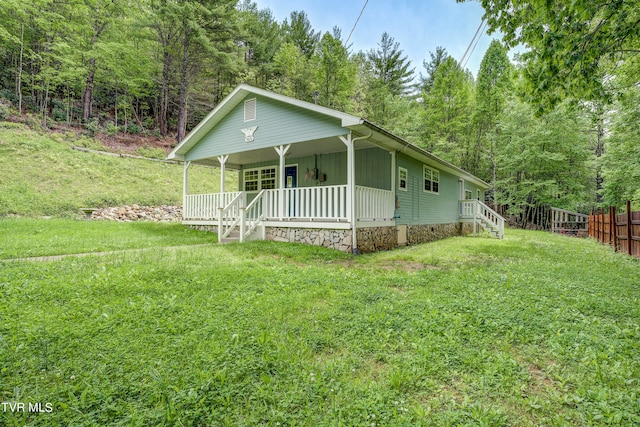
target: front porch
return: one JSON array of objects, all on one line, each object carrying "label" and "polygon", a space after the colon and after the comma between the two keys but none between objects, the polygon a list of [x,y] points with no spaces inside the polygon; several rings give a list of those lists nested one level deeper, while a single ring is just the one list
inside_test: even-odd
[{"label": "front porch", "polygon": [[263,190],[256,195],[247,191],[186,195],[184,199],[183,214],[183,223],[190,225],[209,225],[218,226],[219,239],[225,239],[231,234],[234,228],[238,229],[240,242],[250,237],[260,226],[269,227],[350,229],[355,219],[356,227],[387,226],[394,226],[394,193],[391,191],[355,185],[354,200],[355,204],[354,215],[349,207],[349,185],[334,185],[331,186],[287,188]]},{"label": "front porch", "polygon": [[[288,188],[282,189],[264,190],[256,196],[247,192],[234,192],[186,195],[184,200],[183,215],[183,223],[191,225],[217,225],[220,218],[220,212],[237,198],[237,209],[230,209],[226,219],[236,219],[239,215],[239,209],[247,209],[248,202],[256,201],[259,207],[259,215],[265,222],[313,222],[316,228],[322,223],[334,224],[339,223],[350,223],[351,219],[347,207],[347,185],[336,185],[334,186]],[[360,223],[387,222],[394,220],[394,195],[392,191],[360,186],[355,186],[355,220]]]}]

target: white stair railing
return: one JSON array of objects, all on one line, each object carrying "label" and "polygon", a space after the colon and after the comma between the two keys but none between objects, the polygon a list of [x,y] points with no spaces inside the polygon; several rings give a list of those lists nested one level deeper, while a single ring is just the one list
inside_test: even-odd
[{"label": "white stair railing", "polygon": [[264,218],[264,212],[265,200],[264,195],[267,190],[262,190],[245,208],[241,208],[240,237],[240,242],[243,242],[258,226]]},{"label": "white stair railing", "polygon": [[478,200],[460,200],[460,218],[464,220],[472,220],[474,224],[480,224],[485,230],[490,232],[499,238],[503,238],[504,234],[504,227],[505,219],[492,209],[480,201]]},{"label": "white stair railing", "polygon": [[245,199],[244,194],[241,192],[235,197],[223,208],[219,208],[219,213],[218,234],[219,242],[228,237],[232,231],[241,221],[241,209]]}]

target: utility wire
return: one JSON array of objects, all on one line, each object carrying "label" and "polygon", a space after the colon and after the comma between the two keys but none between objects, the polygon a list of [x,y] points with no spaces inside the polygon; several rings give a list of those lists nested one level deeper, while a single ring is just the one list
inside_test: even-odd
[{"label": "utility wire", "polygon": [[474,51],[478,44],[480,39],[484,33],[485,28],[486,29],[487,24],[488,23],[484,22],[485,25],[476,40],[474,45],[469,54],[464,62],[464,64],[461,64],[461,68],[464,70],[466,66]]},{"label": "utility wire", "polygon": [[348,37],[347,38],[345,44],[345,46],[347,46],[350,39],[362,15],[368,3],[368,0],[366,0],[361,10],[359,15],[354,24],[354,25],[351,30]]},{"label": "utility wire", "polygon": [[461,64],[464,62],[466,57],[469,50],[472,46],[481,29],[481,28],[485,22],[484,18],[483,18],[475,33],[466,50],[459,62]]}]

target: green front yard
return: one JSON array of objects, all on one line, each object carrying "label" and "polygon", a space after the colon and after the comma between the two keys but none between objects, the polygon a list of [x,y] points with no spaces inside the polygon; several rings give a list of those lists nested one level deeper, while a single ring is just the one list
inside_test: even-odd
[{"label": "green front yard", "polygon": [[[51,403],[50,413],[0,411],[1,425],[167,425],[292,426],[541,425],[639,425],[640,419],[640,263],[593,242],[542,233],[508,230],[506,239],[456,238],[387,252],[356,257],[321,248],[268,242],[190,247],[168,250],[161,246],[206,243],[210,237],[195,237],[173,225],[128,224],[125,231],[110,223],[92,223],[87,243],[71,237],[58,247],[66,253],[116,247],[109,236],[122,234],[129,247],[157,246],[156,250],[74,258],[45,263],[0,261],[0,402]],[[53,244],[70,223],[29,220],[1,220],[3,246],[18,235],[29,244],[10,243],[3,258],[54,253]]]}]

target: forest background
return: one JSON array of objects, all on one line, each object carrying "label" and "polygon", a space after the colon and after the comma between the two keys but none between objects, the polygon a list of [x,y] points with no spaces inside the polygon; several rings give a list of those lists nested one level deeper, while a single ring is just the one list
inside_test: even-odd
[{"label": "forest background", "polygon": [[[499,32],[503,37],[490,43],[476,77],[448,53],[445,45],[425,53],[423,64],[412,64],[391,34],[384,32],[371,50],[353,52],[339,27],[323,34],[314,29],[304,10],[292,11],[288,18],[278,23],[271,11],[246,0],[3,0],[0,16],[0,121],[12,114],[28,116],[44,128],[61,123],[111,135],[123,133],[182,138],[238,84],[244,83],[361,116],[491,183],[490,203],[502,206],[507,213],[525,220],[532,207],[544,205],[585,212],[597,206],[623,206],[626,199],[640,207],[640,8],[635,0],[557,2],[506,0],[482,1],[489,30]],[[510,60],[508,51],[518,45],[523,52]]]}]

